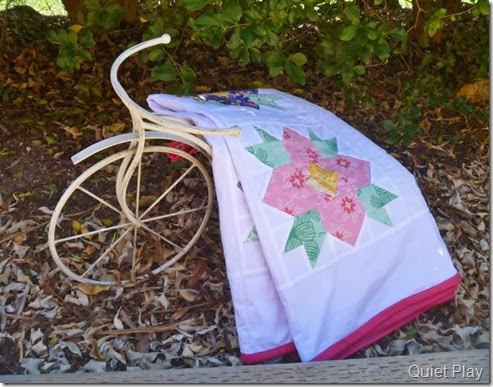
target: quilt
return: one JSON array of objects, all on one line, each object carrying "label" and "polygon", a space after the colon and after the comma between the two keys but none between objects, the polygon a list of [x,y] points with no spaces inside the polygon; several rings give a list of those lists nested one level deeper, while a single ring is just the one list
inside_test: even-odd
[{"label": "quilt", "polygon": [[154,112],[187,119],[198,126],[209,128],[242,127],[242,137],[205,136],[213,150],[212,165],[219,210],[221,235],[234,307],[236,324],[242,360],[246,363],[259,363],[285,354],[296,354],[303,362],[344,358],[397,329],[430,308],[454,298],[460,279],[414,176],[393,157],[354,128],[328,111],[303,99],[272,89],[255,89],[186,96],[162,94],[148,95],[147,103]]}]

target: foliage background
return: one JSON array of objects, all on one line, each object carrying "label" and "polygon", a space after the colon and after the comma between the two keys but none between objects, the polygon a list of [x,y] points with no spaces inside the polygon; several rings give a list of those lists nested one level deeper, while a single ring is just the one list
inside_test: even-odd
[{"label": "foliage background", "polygon": [[[199,10],[197,1],[140,2],[133,21],[125,20],[124,2],[90,1],[81,20],[50,15],[42,16],[16,0],[0,16],[0,302],[7,314],[0,313],[0,373],[115,370],[159,367],[238,365],[238,349],[220,241],[217,211],[211,219],[205,239],[187,257],[172,283],[163,294],[162,278],[156,278],[149,288],[81,295],[81,290],[58,271],[47,250],[39,249],[46,241],[46,223],[64,188],[88,165],[72,166],[70,158],[78,149],[131,128],[129,116],[111,88],[108,71],[115,57],[127,47],[166,31],[173,34],[173,45],[134,57],[122,66],[119,76],[132,97],[144,105],[148,93],[180,91],[199,93],[236,88],[272,87],[297,95],[332,111],[396,157],[415,176],[462,278],[455,300],[428,312],[353,356],[358,357],[388,356],[489,347],[489,132],[488,15],[487,2],[475,2],[417,0],[405,7],[395,1],[334,1],[321,4],[327,13],[316,16],[297,1],[257,2],[257,13],[274,14],[261,19],[249,12],[247,1],[228,9],[207,0]],[[180,323],[194,318],[215,329],[204,336],[195,332],[157,331],[156,323]],[[150,323],[140,338],[132,333],[106,338],[125,311],[127,325],[142,320]],[[186,284],[197,298],[192,301],[177,296]],[[136,359],[135,349],[142,353],[153,352],[158,360]],[[166,311],[160,303],[164,293],[170,302]],[[24,1],[34,7],[43,1]],[[193,327],[198,332],[205,328],[200,324]],[[38,307],[43,300],[50,308]]]},{"label": "foliage background", "polygon": [[[489,55],[488,44],[489,5],[487,0],[450,1],[432,0],[324,0],[300,0],[258,1],[252,0],[184,0],[170,1],[148,0],[84,0],[81,13],[67,7],[73,25],[66,29],[50,30],[47,35],[49,41],[60,46],[56,62],[62,74],[78,73],[85,62],[93,62],[93,47],[107,39],[117,30],[131,29],[140,23],[143,28],[142,41],[168,33],[173,37],[170,45],[150,50],[141,56],[141,63],[151,71],[150,75],[153,80],[165,82],[161,89],[173,93],[194,93],[201,80],[196,76],[201,69],[190,65],[180,54],[184,51],[205,50],[233,61],[237,69],[266,68],[271,79],[285,74],[306,91],[313,86],[310,73],[344,91],[346,105],[350,107],[356,103],[370,109],[376,106],[375,94],[371,92],[372,77],[398,73],[401,80],[395,97],[400,101],[393,116],[382,120],[375,114],[374,129],[383,133],[387,142],[410,144],[414,136],[422,130],[421,122],[425,109],[451,109],[485,118],[485,114],[458,97],[470,95],[457,93],[461,86],[488,76]],[[53,0],[34,2],[30,0],[2,0],[4,6],[24,4],[34,5],[45,12],[62,12],[61,3]],[[135,2],[135,10],[129,18],[124,6]],[[86,91],[98,94],[97,90],[88,86]],[[209,64],[221,68],[221,61]],[[457,143],[462,140],[460,136],[450,140]],[[65,0],[65,5],[81,2]],[[123,23],[124,18],[135,23]]]}]

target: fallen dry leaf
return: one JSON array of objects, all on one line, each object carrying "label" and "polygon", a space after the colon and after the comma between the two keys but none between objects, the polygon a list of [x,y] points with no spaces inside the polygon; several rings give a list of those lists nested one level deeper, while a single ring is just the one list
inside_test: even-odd
[{"label": "fallen dry leaf", "polygon": [[84,283],[77,283],[76,288],[80,290],[84,293],[88,295],[95,295],[100,293],[100,292],[109,290],[111,287],[111,285],[95,285]]}]

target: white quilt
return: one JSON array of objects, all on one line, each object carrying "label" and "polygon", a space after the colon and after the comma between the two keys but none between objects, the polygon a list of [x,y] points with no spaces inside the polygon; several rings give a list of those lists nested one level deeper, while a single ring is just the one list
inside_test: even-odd
[{"label": "white quilt", "polygon": [[355,129],[328,111],[304,100],[273,89],[233,91],[184,97],[157,93],[148,97],[148,105],[156,112],[188,119],[201,127],[220,128],[238,125],[243,128],[242,137],[206,136],[213,149],[212,165],[219,208],[221,233],[232,296],[242,358],[245,363],[261,362],[288,353],[297,353],[302,361],[342,359],[402,326],[426,310],[453,298],[460,279],[414,177],[395,159]]}]

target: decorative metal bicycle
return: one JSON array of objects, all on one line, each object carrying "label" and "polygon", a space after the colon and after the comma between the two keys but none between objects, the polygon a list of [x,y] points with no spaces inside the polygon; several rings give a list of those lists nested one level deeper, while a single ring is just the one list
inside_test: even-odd
[{"label": "decorative metal bicycle", "polygon": [[[60,199],[53,213],[48,232],[48,245],[54,261],[65,274],[80,282],[103,285],[133,282],[159,273],[176,262],[186,254],[197,241],[204,230],[211,213],[214,191],[212,181],[206,169],[199,159],[182,150],[170,146],[169,141],[177,141],[195,148],[210,161],[211,149],[201,135],[222,135],[241,136],[240,127],[210,130],[191,125],[188,121],[149,112],[133,101],[128,95],[118,80],[117,73],[122,62],[134,53],[159,44],[170,43],[170,35],[165,35],[139,44],[128,49],[118,56],[111,68],[111,83],[118,96],[129,110],[132,118],[133,132],[119,135],[100,141],[74,155],[71,160],[76,164],[103,150],[129,143],[129,147],[99,161],[84,172],[69,186]],[[151,145],[151,140],[159,140],[162,145]],[[172,162],[170,158],[183,158],[178,162]],[[172,182],[174,174],[180,176]]]}]

